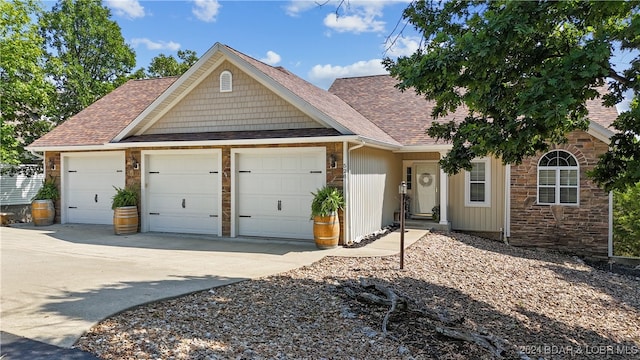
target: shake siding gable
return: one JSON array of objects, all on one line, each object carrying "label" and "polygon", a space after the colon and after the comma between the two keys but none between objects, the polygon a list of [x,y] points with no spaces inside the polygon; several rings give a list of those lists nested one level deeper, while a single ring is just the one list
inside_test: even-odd
[{"label": "shake siding gable", "polygon": [[[145,132],[145,134],[161,134],[207,132],[246,131],[317,128],[324,127],[275,94],[233,65],[225,61],[205,79]],[[222,71],[230,71],[233,75],[233,92],[221,92],[219,78]]]}]

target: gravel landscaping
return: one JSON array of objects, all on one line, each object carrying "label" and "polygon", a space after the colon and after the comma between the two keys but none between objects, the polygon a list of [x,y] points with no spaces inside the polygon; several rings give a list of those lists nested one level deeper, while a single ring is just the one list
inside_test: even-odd
[{"label": "gravel landscaping", "polygon": [[328,257],[312,265],[278,275],[239,283],[147,305],[126,311],[99,323],[80,339],[75,346],[105,359],[292,359],[309,358],[356,359],[494,359],[494,355],[476,344],[445,337],[435,331],[439,321],[413,313],[397,312],[390,315],[387,336],[382,333],[382,321],[390,308],[358,301],[344,291],[362,279],[387,287],[425,309],[460,319],[459,329],[500,339],[504,349],[503,358],[560,359],[640,359],[640,273],[636,271],[620,274],[596,269],[575,258],[551,252],[522,249],[467,235],[430,233],[405,251],[405,270],[399,270],[399,256],[370,258]]}]

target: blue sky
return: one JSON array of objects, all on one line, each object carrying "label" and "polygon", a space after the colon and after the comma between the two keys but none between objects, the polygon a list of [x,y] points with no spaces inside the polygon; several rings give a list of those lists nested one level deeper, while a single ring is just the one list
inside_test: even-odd
[{"label": "blue sky", "polygon": [[380,0],[359,1],[351,0],[341,6],[337,18],[338,1],[333,0],[303,1],[227,1],[205,0],[181,1],[103,0],[104,4],[112,10],[112,18],[120,25],[124,38],[134,49],[137,55],[137,67],[146,67],[152,58],[162,53],[169,55],[185,49],[195,50],[200,57],[216,42],[224,43],[239,51],[272,65],[282,66],[320,87],[327,89],[336,77],[368,75],[386,73],[379,60],[386,56],[410,55],[418,46],[419,38],[410,26],[406,27],[391,49],[386,45],[390,35],[395,39],[399,30],[394,31],[409,0],[384,1]]},{"label": "blue sky", "polygon": [[[200,57],[217,41],[230,46],[237,50],[269,64],[284,67],[321,88],[328,88],[336,77],[372,75],[386,73],[380,62],[384,56],[393,57],[412,54],[418,47],[420,38],[411,25],[406,26],[400,15],[411,0],[345,0],[340,7],[340,0],[257,1],[239,0],[232,1],[214,0],[153,1],[135,0],[103,0],[104,5],[112,10],[112,17],[120,26],[125,39],[135,50],[137,57],[137,68],[148,66],[151,59],[160,54],[175,55],[178,50],[195,50]],[[612,60],[617,70],[626,69],[637,53],[617,53]],[[53,6],[53,1],[45,0],[48,6]],[[394,40],[394,45],[390,47],[389,39]],[[335,12],[339,8],[339,17]]]}]

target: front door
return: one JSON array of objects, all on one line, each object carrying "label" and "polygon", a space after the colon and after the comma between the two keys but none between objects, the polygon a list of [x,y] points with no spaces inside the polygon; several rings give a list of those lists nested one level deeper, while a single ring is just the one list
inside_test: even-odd
[{"label": "front door", "polygon": [[417,216],[431,216],[433,207],[437,205],[438,201],[437,197],[438,167],[436,163],[415,163],[414,168],[415,178],[414,182],[415,186],[414,197],[412,203],[412,213]]}]

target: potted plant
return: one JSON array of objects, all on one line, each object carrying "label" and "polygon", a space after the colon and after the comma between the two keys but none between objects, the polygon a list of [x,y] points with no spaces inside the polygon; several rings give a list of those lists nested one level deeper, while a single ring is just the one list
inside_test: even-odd
[{"label": "potted plant", "polygon": [[329,186],[318,189],[316,193],[312,193],[313,197],[311,205],[311,218],[314,222],[313,229],[316,246],[321,249],[326,249],[336,247],[339,241],[340,229],[338,214],[338,210],[344,208],[344,198],[341,190],[337,188]]},{"label": "potted plant", "polygon": [[55,218],[55,211],[54,200],[59,199],[59,192],[54,177],[50,177],[43,181],[43,185],[32,199],[31,209],[33,221],[36,226],[52,225]]},{"label": "potted plant", "polygon": [[114,211],[113,224],[114,222],[114,233],[118,235],[125,234],[132,234],[138,232],[138,213],[137,209],[138,197],[138,192],[133,188],[119,188],[114,186],[116,192],[112,199],[112,208]]},{"label": "potted plant", "polygon": [[439,222],[440,218],[440,205],[437,205],[432,208],[432,218],[435,222]]}]

